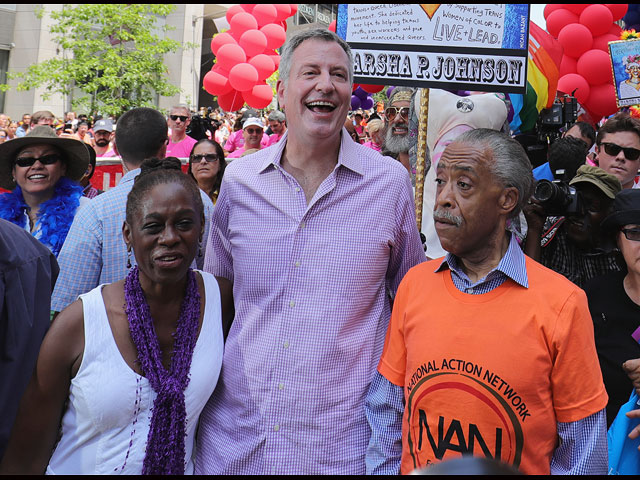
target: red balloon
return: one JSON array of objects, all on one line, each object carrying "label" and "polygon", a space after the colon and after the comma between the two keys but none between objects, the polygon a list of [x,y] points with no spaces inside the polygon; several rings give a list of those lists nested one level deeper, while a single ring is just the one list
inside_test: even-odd
[{"label": "red balloon", "polygon": [[356,91],[355,90],[361,85],[359,84],[355,83],[353,84],[352,93]]},{"label": "red balloon", "polygon": [[210,71],[203,77],[203,86],[205,90],[209,93],[213,95],[224,95],[230,92],[232,88],[228,81],[228,78],[214,71]]},{"label": "red balloon", "polygon": [[553,11],[564,8],[562,4],[547,4],[544,9],[543,11],[543,15],[545,19],[546,20]]},{"label": "red balloon", "polygon": [[612,11],[613,21],[617,21],[621,19],[625,16],[628,11],[628,4],[603,4]]},{"label": "red balloon", "polygon": [[248,63],[240,63],[231,68],[229,75],[229,82],[232,88],[241,92],[244,92],[252,89],[258,81],[258,73],[257,69]]},{"label": "red balloon", "polygon": [[546,21],[546,26],[547,30],[554,38],[558,38],[559,32],[567,25],[579,22],[579,17],[575,14],[565,9],[557,9],[550,14]]},{"label": "red balloon", "polygon": [[239,44],[244,50],[246,54],[249,58],[264,52],[267,46],[267,39],[265,35],[259,30],[248,30],[243,33],[240,39]]},{"label": "red balloon", "polygon": [[290,16],[294,15],[298,10],[298,5],[296,4],[290,4],[291,9],[291,13]]},{"label": "red balloon", "polygon": [[334,20],[329,24],[328,29],[328,30],[334,33],[336,33],[336,28],[337,24],[336,20]]},{"label": "red balloon", "polygon": [[229,23],[230,23],[231,30],[235,33],[240,35],[248,30],[257,29],[258,27],[258,23],[255,17],[249,13],[244,12],[234,15],[233,17]]},{"label": "red balloon", "polygon": [[212,38],[211,45],[211,49],[214,55],[216,55],[220,47],[226,44],[236,44],[235,40],[230,34],[225,32],[226,33],[220,33],[216,35]]},{"label": "red balloon", "polygon": [[278,15],[278,11],[274,5],[270,4],[257,4],[254,8],[252,12],[254,16],[258,23],[258,27],[275,22]]},{"label": "red balloon", "polygon": [[216,59],[221,68],[230,71],[232,67],[239,63],[243,63],[246,62],[246,55],[243,48],[236,44],[227,44],[220,47],[217,54]]},{"label": "red balloon", "polygon": [[560,66],[559,71],[559,78],[567,74],[573,73],[573,74],[577,73],[577,62],[574,58],[563,55]]},{"label": "red balloon", "polygon": [[278,22],[282,21],[289,17],[291,14],[291,6],[288,4],[274,4],[275,7],[277,11],[277,15],[276,20]]},{"label": "red balloon", "polygon": [[591,49],[593,42],[593,36],[588,28],[580,24],[571,24],[564,27],[560,32],[557,39],[564,49],[564,54],[577,59],[585,52]]},{"label": "red balloon", "polygon": [[280,25],[285,31],[286,33],[288,26],[286,21],[282,21],[281,23],[280,21]]},{"label": "red balloon", "polygon": [[254,8],[257,5],[255,4],[240,4],[241,6],[246,12],[251,13]]},{"label": "red balloon", "polygon": [[591,87],[608,83],[613,84],[613,79],[609,54],[601,50],[589,50],[582,55],[577,61],[577,73],[583,77],[584,77]]},{"label": "red balloon", "polygon": [[567,74],[559,79],[557,90],[567,94],[573,94],[577,99],[580,104],[585,105],[590,95],[590,87],[586,80],[581,76],[577,74]]},{"label": "red balloon", "polygon": [[276,68],[275,64],[272,58],[265,54],[259,54],[250,59],[249,59],[248,63],[255,67],[258,72],[258,81],[264,81],[271,75],[275,72]]},{"label": "red balloon", "polygon": [[271,102],[273,98],[273,91],[271,87],[265,83],[261,83],[254,86],[252,90],[247,92],[244,92],[243,95],[247,104],[251,107],[257,109],[262,109],[267,107]]},{"label": "red balloon", "polygon": [[619,36],[613,35],[608,33],[601,36],[594,38],[594,43],[593,41],[592,49],[597,49],[609,53],[608,44],[610,42],[619,40]]},{"label": "red balloon", "polygon": [[563,7],[568,10],[578,15],[587,7],[592,4],[564,4]]},{"label": "red balloon", "polygon": [[598,118],[605,117],[615,113],[618,110],[616,102],[615,91],[613,84],[604,84],[592,88],[588,101],[583,105]]},{"label": "red balloon", "polygon": [[588,28],[594,37],[602,35],[608,32],[611,27],[613,21],[613,17],[610,9],[601,4],[593,4],[584,9],[580,15],[580,23]]},{"label": "red balloon", "polygon": [[280,55],[275,54],[277,55],[269,55],[270,59],[271,58],[274,63],[276,71],[279,67],[280,63]]},{"label": "red balloon", "polygon": [[272,50],[278,48],[282,46],[286,39],[286,31],[279,25],[273,24],[269,24],[264,26],[259,30],[267,37],[267,48]]},{"label": "red balloon", "polygon": [[230,24],[231,20],[236,14],[240,13],[245,12],[241,5],[237,4],[238,5],[234,5],[227,10],[226,15],[227,22]]},{"label": "red balloon", "polygon": [[234,112],[240,109],[244,104],[244,99],[241,93],[237,91],[233,90],[229,93],[224,95],[219,95],[217,100],[220,107],[226,111],[230,112]]},{"label": "red balloon", "polygon": [[608,33],[616,36],[618,41],[619,40],[622,32],[622,28],[619,25],[615,24],[612,24],[610,29],[608,32]]},{"label": "red balloon", "polygon": [[360,86],[365,92],[372,93],[372,94],[377,93],[383,90],[384,89],[384,85],[375,85],[361,84]]}]

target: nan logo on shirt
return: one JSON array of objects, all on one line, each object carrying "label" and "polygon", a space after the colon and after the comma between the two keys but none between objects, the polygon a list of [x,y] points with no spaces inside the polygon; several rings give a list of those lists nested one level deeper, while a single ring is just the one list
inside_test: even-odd
[{"label": "nan logo on shirt", "polygon": [[459,359],[443,359],[439,361],[434,360],[420,366],[413,374],[407,388],[407,442],[413,463],[413,468],[421,468],[427,465],[464,454],[493,458],[516,468],[520,465],[524,444],[522,423],[531,415],[523,399],[506,381],[482,366]]}]

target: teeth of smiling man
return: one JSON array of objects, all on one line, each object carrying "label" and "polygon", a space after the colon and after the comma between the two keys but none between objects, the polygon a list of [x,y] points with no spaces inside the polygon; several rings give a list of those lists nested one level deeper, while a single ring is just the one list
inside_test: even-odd
[{"label": "teeth of smiling man", "polygon": [[324,108],[328,108],[332,110],[335,109],[335,105],[333,103],[320,101],[315,101],[317,102],[311,102],[307,104],[308,109],[309,108],[320,107]]},{"label": "teeth of smiling man", "polygon": [[32,180],[37,179],[41,179],[46,178],[45,175],[39,174],[35,174],[28,177],[28,179]]}]

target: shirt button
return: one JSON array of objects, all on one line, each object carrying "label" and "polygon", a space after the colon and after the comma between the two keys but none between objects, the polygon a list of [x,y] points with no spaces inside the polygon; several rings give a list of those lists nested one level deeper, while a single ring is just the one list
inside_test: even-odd
[{"label": "shirt button", "polygon": [[294,301],[290,301],[289,307],[290,306],[292,309],[295,305],[295,302]]},{"label": "shirt button", "polygon": [[298,187],[296,187],[295,190],[295,192],[299,192],[302,190]]},{"label": "shirt button", "polygon": [[474,290],[473,288],[468,288],[467,291],[467,293],[472,294],[473,294]]},{"label": "shirt button", "polygon": [[306,225],[305,222],[301,222],[300,224],[300,228],[303,229],[304,229]]},{"label": "shirt button", "polygon": [[281,383],[278,385],[278,389],[281,390],[285,389],[284,388],[284,384],[282,383]]},{"label": "shirt button", "polygon": [[295,263],[295,267],[300,267],[301,263],[300,261],[296,261]]},{"label": "shirt button", "polygon": [[283,345],[285,349],[289,348],[289,342],[287,341],[285,341]]},{"label": "shirt button", "polygon": [[280,427],[279,425],[274,425],[273,429],[275,432],[279,431]]}]

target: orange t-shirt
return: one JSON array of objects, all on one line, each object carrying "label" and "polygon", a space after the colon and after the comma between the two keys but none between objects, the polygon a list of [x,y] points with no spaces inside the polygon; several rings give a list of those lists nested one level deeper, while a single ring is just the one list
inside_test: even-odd
[{"label": "orange t-shirt", "polygon": [[594,342],[593,328],[585,293],[570,281],[526,257],[529,289],[509,280],[489,293],[478,295],[463,294],[454,285],[449,270],[434,273],[440,261],[426,262],[411,269],[401,283],[397,294],[381,360],[378,369],[389,381],[405,388],[405,408],[403,422],[403,446],[401,470],[403,474],[432,463],[466,454],[496,458],[517,468],[527,474],[549,474],[551,458],[557,444],[557,422],[572,422],[580,420],[605,408],[608,399],[603,383]]}]

